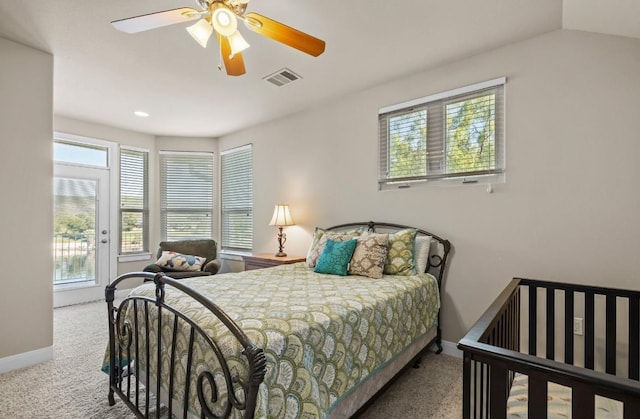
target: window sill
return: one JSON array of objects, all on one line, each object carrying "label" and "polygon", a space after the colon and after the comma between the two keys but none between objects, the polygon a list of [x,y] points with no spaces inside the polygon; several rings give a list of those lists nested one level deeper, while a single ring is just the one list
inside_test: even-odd
[{"label": "window sill", "polygon": [[243,256],[248,256],[252,255],[252,252],[248,251],[234,251],[224,250],[219,253],[219,255],[220,259],[231,260],[241,261],[243,260]]},{"label": "window sill", "polygon": [[150,260],[151,258],[151,253],[146,253],[126,254],[122,254],[118,256],[118,262],[130,262],[146,260]]},{"label": "window sill", "polygon": [[443,187],[453,187],[475,185],[484,185],[487,187],[497,184],[506,184],[506,177],[504,171],[503,173],[480,175],[465,177],[460,177],[424,180],[419,180],[404,182],[396,182],[383,184],[379,184],[379,191],[402,189],[408,189],[416,187],[434,186]]}]

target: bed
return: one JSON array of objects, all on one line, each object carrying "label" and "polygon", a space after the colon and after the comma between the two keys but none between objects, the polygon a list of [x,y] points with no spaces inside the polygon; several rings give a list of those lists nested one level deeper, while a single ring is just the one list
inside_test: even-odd
[{"label": "bed", "polygon": [[514,278],[458,344],[463,353],[463,418],[624,418],[640,418],[640,292],[634,291],[519,278]]},{"label": "bed", "polygon": [[[114,405],[116,394],[139,417],[256,417],[345,418],[355,415],[404,368],[417,362],[421,353],[435,345],[438,353],[442,351],[439,321],[441,291],[451,245],[448,241],[425,230],[392,223],[357,222],[316,230],[307,261],[270,268],[177,281],[163,274],[131,273],[118,277],[106,289],[109,320],[109,343],[103,369],[109,373],[109,404]],[[389,260],[409,262],[423,268],[421,272],[408,272],[402,264],[378,278],[361,274],[335,275],[319,272],[321,253],[313,254],[323,239],[325,248],[350,245],[358,235],[357,246],[388,236]],[[142,278],[149,282],[134,289],[117,307],[114,303],[118,285],[132,278]],[[362,247],[357,247],[348,269],[358,273],[355,255]],[[317,257],[315,269],[307,265],[313,256]],[[406,241],[407,231],[413,231],[412,242]],[[426,243],[426,252],[417,250]]]}]

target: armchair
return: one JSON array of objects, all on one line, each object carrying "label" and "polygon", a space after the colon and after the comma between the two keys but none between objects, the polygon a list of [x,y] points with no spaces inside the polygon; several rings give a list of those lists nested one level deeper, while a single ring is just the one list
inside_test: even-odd
[{"label": "armchair", "polygon": [[217,246],[215,241],[211,239],[200,239],[200,240],[164,241],[160,242],[157,258],[161,257],[163,251],[171,251],[185,255],[190,255],[203,257],[207,258],[199,271],[180,271],[161,267],[154,263],[147,266],[142,270],[153,273],[163,272],[168,276],[177,279],[199,276],[213,275],[217,273],[221,266],[221,261],[217,257]]}]

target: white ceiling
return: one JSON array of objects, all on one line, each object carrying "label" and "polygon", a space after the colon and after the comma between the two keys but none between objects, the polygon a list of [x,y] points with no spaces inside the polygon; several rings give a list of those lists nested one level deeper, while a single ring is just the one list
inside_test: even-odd
[{"label": "white ceiling", "polygon": [[[245,76],[231,77],[218,70],[219,56],[215,39],[205,51],[193,41],[184,29],[188,24],[180,24],[137,34],[126,34],[113,29],[109,21],[184,6],[196,7],[193,0],[0,0],[0,36],[52,53],[54,57],[54,110],[56,114],[157,135],[217,137],[236,130],[290,114],[319,103],[389,80],[562,27],[563,5],[561,0],[406,0],[402,2],[375,0],[252,0],[247,8],[327,41],[326,52],[317,59],[242,28],[243,35],[252,46],[243,53],[247,70]],[[600,5],[601,0],[565,0],[563,19],[577,29],[594,30],[580,27],[582,4]],[[280,89],[264,81],[263,77],[286,66],[304,78]],[[638,0],[626,0],[626,9],[636,13],[631,25],[637,32]],[[152,115],[144,120],[134,116],[133,110],[146,110]],[[608,25],[619,28],[619,20]],[[585,13],[590,19],[599,13]]]}]

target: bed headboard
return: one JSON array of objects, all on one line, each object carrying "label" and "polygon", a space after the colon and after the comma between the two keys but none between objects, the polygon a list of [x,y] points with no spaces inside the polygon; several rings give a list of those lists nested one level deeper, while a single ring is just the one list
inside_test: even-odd
[{"label": "bed headboard", "polygon": [[332,230],[337,231],[361,227],[370,232],[385,233],[391,233],[408,228],[416,228],[418,235],[432,236],[430,252],[426,272],[431,274],[437,279],[439,288],[441,288],[445,270],[447,258],[452,244],[447,240],[425,230],[415,227],[391,223],[369,221],[367,222],[357,222],[342,224],[327,228],[327,230]]}]

